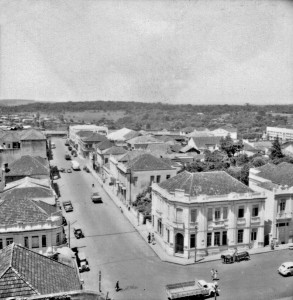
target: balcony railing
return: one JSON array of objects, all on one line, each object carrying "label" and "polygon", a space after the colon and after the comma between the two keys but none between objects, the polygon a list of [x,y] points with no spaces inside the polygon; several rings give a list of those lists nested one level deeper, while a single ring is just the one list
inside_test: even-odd
[{"label": "balcony railing", "polygon": [[241,225],[239,226],[244,225],[246,224],[246,219],[244,218],[239,218],[241,219],[237,219],[237,225]]},{"label": "balcony railing", "polygon": [[173,222],[173,224],[174,228],[179,229],[185,230],[184,229],[184,223],[180,222]]},{"label": "balcony railing", "polygon": [[223,220],[215,220],[213,226],[215,228],[221,228],[225,227],[225,221]]},{"label": "balcony railing", "polygon": [[260,217],[256,216],[255,217],[251,217],[251,224],[255,224],[260,223]]},{"label": "balcony railing", "polygon": [[291,219],[292,219],[292,213],[278,213],[276,217],[276,219],[280,220]]}]

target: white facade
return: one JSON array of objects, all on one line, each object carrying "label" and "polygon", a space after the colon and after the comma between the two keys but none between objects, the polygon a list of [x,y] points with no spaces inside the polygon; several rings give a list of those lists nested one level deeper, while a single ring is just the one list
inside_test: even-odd
[{"label": "white facade", "polygon": [[237,140],[237,131],[233,131],[233,132],[226,130],[222,128],[217,128],[219,129],[216,129],[212,131],[211,132],[216,136],[225,137],[229,135],[230,135],[230,136],[233,140]]},{"label": "white facade", "polygon": [[271,140],[273,140],[278,137],[278,138],[284,142],[285,141],[293,141],[293,129],[291,128],[287,128],[271,127],[267,127],[266,134],[267,132],[267,137]]},{"label": "white facade", "polygon": [[202,195],[194,197],[184,194],[184,190],[177,190],[172,194],[163,189],[156,184],[152,184],[152,222],[153,228],[156,234],[156,239],[168,254],[188,258],[193,256],[200,257],[221,252],[230,248],[241,247],[262,247],[264,243],[264,228],[265,196],[260,193],[248,193],[242,194],[232,193],[227,195],[213,196]]},{"label": "white facade", "polygon": [[64,246],[64,241],[65,237],[64,230],[62,224],[62,216],[50,216],[46,222],[23,223],[19,223],[11,225],[0,225],[0,250],[13,242],[22,246],[33,250],[36,252],[43,254],[55,252],[58,247]]}]

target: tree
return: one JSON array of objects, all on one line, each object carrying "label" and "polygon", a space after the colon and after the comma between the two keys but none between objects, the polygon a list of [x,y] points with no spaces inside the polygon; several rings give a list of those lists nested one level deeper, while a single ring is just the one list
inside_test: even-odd
[{"label": "tree", "polygon": [[283,158],[284,156],[284,154],[282,152],[281,145],[279,141],[279,140],[278,136],[273,142],[271,149],[270,158],[271,160]]},{"label": "tree", "polygon": [[244,145],[242,140],[237,141],[239,142],[234,142],[230,135],[228,135],[224,138],[222,137],[220,141],[220,149],[228,155],[228,157],[233,157],[234,155],[242,150]]},{"label": "tree", "polygon": [[240,181],[246,185],[250,184],[249,183],[249,174],[250,166],[248,163],[244,165],[243,166],[240,172]]},{"label": "tree", "polygon": [[253,166],[257,168],[258,167],[265,165],[266,163],[265,159],[264,159],[261,157],[255,157],[254,159],[253,157],[252,164]]}]

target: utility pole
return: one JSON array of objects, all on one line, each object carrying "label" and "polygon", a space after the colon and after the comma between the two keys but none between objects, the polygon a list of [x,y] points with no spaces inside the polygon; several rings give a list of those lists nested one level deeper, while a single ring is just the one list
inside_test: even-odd
[{"label": "utility pole", "polygon": [[70,249],[70,222],[68,222],[68,245]]}]

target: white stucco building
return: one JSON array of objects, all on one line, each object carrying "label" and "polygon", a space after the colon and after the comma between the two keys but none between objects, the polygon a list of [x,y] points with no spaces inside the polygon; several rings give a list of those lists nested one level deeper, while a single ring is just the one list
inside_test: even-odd
[{"label": "white stucco building", "polygon": [[232,177],[225,172],[212,172],[192,173],[185,171],[159,184],[152,184],[152,225],[156,236],[156,240],[169,255],[174,255],[188,258],[194,256],[201,257],[236,247],[262,247],[264,242],[264,221],[265,199],[264,195],[260,193],[255,193],[249,188]]},{"label": "white stucco building", "polygon": [[273,140],[278,137],[281,141],[285,142],[286,141],[293,141],[293,128],[289,128],[271,127],[267,127],[266,133],[269,140]]}]

